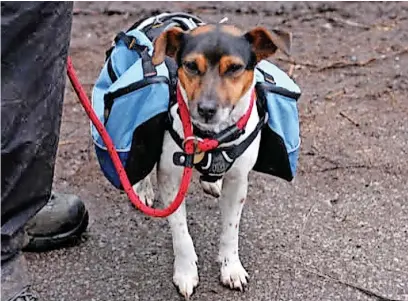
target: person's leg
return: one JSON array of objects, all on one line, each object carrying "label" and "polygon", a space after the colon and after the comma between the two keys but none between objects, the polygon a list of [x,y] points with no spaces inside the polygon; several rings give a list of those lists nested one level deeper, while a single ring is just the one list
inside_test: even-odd
[{"label": "person's leg", "polygon": [[[66,78],[65,68],[70,36],[72,17],[72,2],[1,2],[1,156],[1,240],[2,296],[5,301],[9,299],[27,284],[24,273],[24,264],[20,252],[24,245],[24,229],[29,221],[40,211],[45,211],[54,215],[55,224],[42,224],[44,231],[61,224],[61,217],[68,216],[60,213],[62,207],[53,199],[54,209],[43,210],[50,199],[62,111],[62,105]],[[80,202],[60,198],[66,204],[75,204],[74,208],[78,209]],[[82,214],[86,211],[82,208]]]},{"label": "person's leg", "polygon": [[65,84],[65,66],[70,37],[72,4],[60,2],[43,3],[39,2],[2,2],[1,7],[1,54],[1,187],[1,236],[11,236],[17,231],[23,228],[27,222],[31,218],[47,203],[50,198],[62,111],[62,103]]}]

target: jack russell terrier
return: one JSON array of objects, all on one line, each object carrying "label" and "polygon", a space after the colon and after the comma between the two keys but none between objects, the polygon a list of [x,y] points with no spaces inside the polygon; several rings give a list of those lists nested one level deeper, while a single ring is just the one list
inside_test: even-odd
[{"label": "jack russell terrier", "polygon": [[[249,139],[244,148],[238,151],[238,156],[231,158],[224,152],[213,153],[198,153],[194,158],[195,167],[203,175],[200,180],[204,192],[220,198],[219,203],[222,216],[222,230],[220,239],[218,259],[220,263],[221,281],[225,286],[243,291],[247,285],[249,275],[241,263],[238,248],[238,235],[241,213],[247,196],[248,184],[248,175],[256,163],[260,142],[260,132],[255,130],[260,121],[257,106],[252,104],[256,96],[254,91],[255,83],[254,71],[258,62],[274,54],[279,49],[288,55],[291,44],[291,34],[280,30],[269,31],[262,27],[258,27],[246,33],[231,25],[219,24],[212,25],[206,24],[187,32],[176,27],[163,32],[154,42],[153,65],[160,65],[168,55],[176,61],[178,80],[177,87],[179,95],[186,103],[197,139],[217,135],[238,122],[243,116],[247,115],[245,129],[233,139],[221,144],[219,148],[239,145]],[[180,293],[187,299],[191,296],[199,281],[197,266],[197,257],[187,224],[185,203],[168,218],[172,234],[174,254],[174,270],[173,281]],[[174,164],[173,154],[180,151],[180,140],[184,140],[178,105],[174,105],[169,112],[173,121],[171,131],[166,131],[164,138],[162,155],[157,167],[157,180],[160,198],[166,207],[175,198],[182,176],[183,168]],[[133,187],[141,200],[147,205],[152,206],[154,195],[149,176]],[[222,170],[216,174],[212,174],[209,170]]]}]

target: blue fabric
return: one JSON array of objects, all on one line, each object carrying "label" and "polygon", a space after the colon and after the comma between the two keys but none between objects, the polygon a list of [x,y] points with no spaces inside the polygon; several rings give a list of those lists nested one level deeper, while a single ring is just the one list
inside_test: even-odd
[{"label": "blue fabric", "polygon": [[[267,93],[267,110],[269,115],[268,122],[268,126],[283,139],[288,155],[293,176],[295,176],[297,164],[300,145],[300,136],[299,119],[296,99],[275,93]],[[291,92],[299,94],[301,93],[300,89],[292,79],[284,72],[268,61],[263,60],[256,66],[266,73],[273,76],[277,87],[281,87]],[[265,82],[263,74],[257,70],[255,74],[257,82]]]},{"label": "blue fabric", "polygon": [[[108,152],[107,151],[102,149],[97,146],[95,146],[95,150],[98,161],[101,167],[103,173],[106,178],[118,189],[121,185],[120,180],[113,163]],[[118,154],[121,161],[122,165],[125,165],[128,157],[129,152],[119,152]]]}]

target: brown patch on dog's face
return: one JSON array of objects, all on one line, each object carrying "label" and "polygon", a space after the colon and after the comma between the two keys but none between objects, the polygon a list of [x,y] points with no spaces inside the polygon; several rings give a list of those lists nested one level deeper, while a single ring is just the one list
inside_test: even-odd
[{"label": "brown patch on dog's face", "polygon": [[[240,56],[232,55],[226,55],[222,56],[219,62],[219,71],[220,75],[228,75],[228,72],[233,71],[231,68],[234,69],[238,69],[241,65],[242,67],[241,71],[244,71],[243,67],[245,67],[245,63],[241,57]],[[238,73],[234,75],[240,75],[240,73]]]},{"label": "brown patch on dog's face", "polygon": [[187,95],[192,121],[201,124],[216,124],[226,119],[234,108],[248,91],[253,83],[255,66],[261,60],[275,53],[277,49],[281,49],[287,54],[290,48],[290,35],[280,31],[269,32],[263,28],[256,28],[246,33],[231,25],[218,25],[201,26],[187,33],[180,30],[174,31],[170,30],[164,33],[156,40],[155,51],[156,63],[161,61],[160,55],[164,53],[176,59],[178,66],[178,78]]},{"label": "brown patch on dog's face", "polygon": [[179,80],[181,84],[186,92],[189,102],[197,102],[197,106],[201,102],[209,100],[214,102],[217,106],[226,107],[234,107],[247,91],[252,83],[254,74],[253,70],[245,70],[245,63],[241,57],[237,56],[222,56],[219,62],[216,66],[211,66],[207,58],[203,54],[193,53],[184,57],[182,63],[182,67],[178,69]]},{"label": "brown patch on dog's face", "polygon": [[217,87],[217,93],[222,103],[223,104],[229,106],[235,106],[248,90],[251,85],[253,80],[254,72],[252,71],[244,71],[240,76],[235,78],[231,77],[224,78],[221,80],[221,84]]},{"label": "brown patch on dog's face", "polygon": [[178,71],[179,79],[187,95],[189,101],[194,101],[199,100],[203,86],[211,86],[216,95],[207,92],[207,96],[211,98],[215,98],[220,102],[222,106],[234,106],[243,96],[249,88],[252,82],[254,74],[252,70],[245,70],[245,64],[241,58],[237,56],[223,56],[219,63],[218,69],[214,68],[207,73],[208,62],[204,55],[197,53],[193,53],[186,56],[183,60],[183,66]]},{"label": "brown patch on dog's face", "polygon": [[183,87],[186,92],[187,96],[189,100],[193,100],[197,98],[201,93],[201,84],[202,80],[201,75],[206,74],[208,67],[206,57],[202,54],[193,52],[184,57],[182,67],[178,69],[178,78]]},{"label": "brown patch on dog's face", "polygon": [[252,83],[254,74],[253,70],[249,70],[245,69],[245,63],[241,57],[237,56],[230,56],[226,55],[220,59],[219,68],[219,73],[221,77],[220,85],[217,88],[217,92],[222,103],[230,105],[235,106],[248,90]]},{"label": "brown patch on dog's face", "polygon": [[181,84],[186,92],[188,100],[193,100],[197,98],[201,93],[201,79],[197,76],[192,76],[186,73],[186,71],[182,68],[181,67],[178,71],[178,78]]},{"label": "brown patch on dog's face", "polygon": [[206,72],[208,67],[208,63],[206,58],[205,57],[202,53],[194,53],[194,52],[184,57],[183,62],[184,62],[183,67],[188,72],[199,75],[207,73]]}]

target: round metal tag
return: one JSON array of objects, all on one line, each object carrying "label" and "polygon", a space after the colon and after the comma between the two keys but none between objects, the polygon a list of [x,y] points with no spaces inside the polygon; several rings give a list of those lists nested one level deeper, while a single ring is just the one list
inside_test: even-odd
[{"label": "round metal tag", "polygon": [[199,152],[201,153],[197,153],[194,155],[193,162],[195,164],[197,164],[202,161],[205,155],[205,152]]}]

